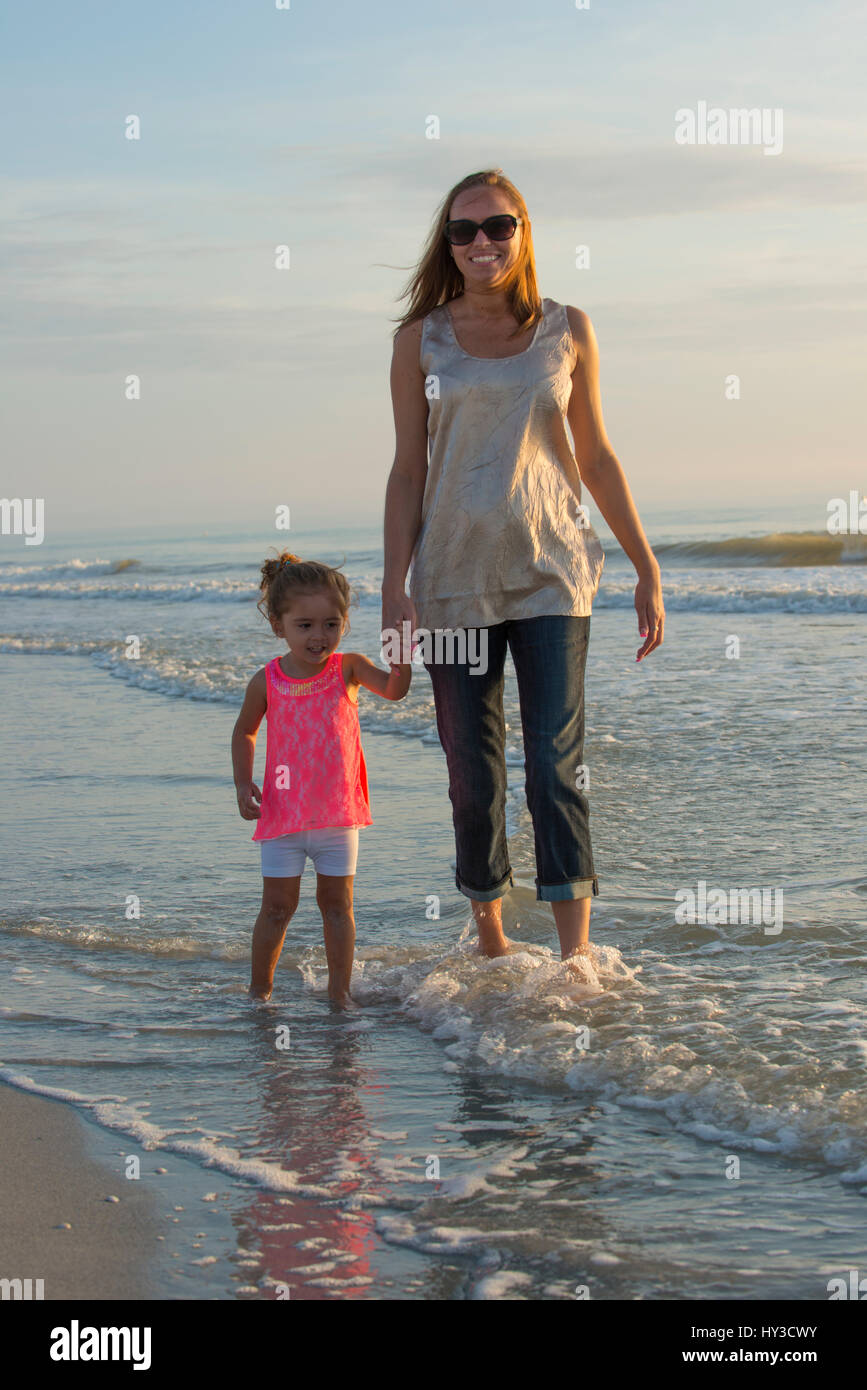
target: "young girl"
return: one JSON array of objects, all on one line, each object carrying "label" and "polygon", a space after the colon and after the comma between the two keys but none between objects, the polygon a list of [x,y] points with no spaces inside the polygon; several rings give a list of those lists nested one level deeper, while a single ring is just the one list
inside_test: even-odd
[{"label": "young girl", "polygon": [[[357,694],[361,685],[391,701],[404,698],[411,681],[411,666],[392,663],[388,674],[359,653],[337,651],[347,624],[350,589],[346,578],[332,567],[285,552],[262,565],[260,608],[278,638],[286,640],[289,652],[258,671],[250,681],[232,737],[233,771],[241,817],[259,821],[253,839],[261,842],[263,897],[253,933],[250,995],[269,1000],[286,928],[298,904],[301,876],[309,854],[317,871],[317,901],[322,914],[329,979],[329,998],[341,1007],[350,1002],[349,987],[354,951],[353,883],[357,860],[358,827],[371,824],[366,766],[360,740]],[[264,715],[267,719],[266,767],[262,791],[252,782],[257,731]]]}]

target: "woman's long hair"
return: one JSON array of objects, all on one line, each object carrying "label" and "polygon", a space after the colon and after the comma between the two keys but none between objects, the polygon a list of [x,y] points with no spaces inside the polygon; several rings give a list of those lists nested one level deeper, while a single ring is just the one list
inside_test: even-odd
[{"label": "woman's long hair", "polygon": [[530,221],[526,204],[519,191],[500,169],[491,169],[469,175],[454,186],[441,203],[421,258],[400,298],[409,298],[409,306],[395,330],[395,336],[401,327],[423,317],[440,304],[447,303],[463,292],[463,278],[452,257],[444,235],[452,204],[459,194],[474,187],[489,186],[502,188],[512,201],[514,214],[522,219],[522,242],[506,293],[513,314],[521,327],[532,328],[541,316],[541,299],[538,291]]}]

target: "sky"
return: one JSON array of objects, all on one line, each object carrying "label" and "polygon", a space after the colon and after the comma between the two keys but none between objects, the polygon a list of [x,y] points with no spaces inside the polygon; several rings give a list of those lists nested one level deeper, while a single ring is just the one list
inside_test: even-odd
[{"label": "sky", "polygon": [[[395,444],[388,371],[403,292],[445,191],[470,172],[500,166],[522,191],[531,213],[540,294],[585,309],[597,330],[604,423],[640,508],[814,503],[820,528],[828,498],[867,488],[864,448],[865,51],[867,32],[860,3],[602,3],[439,0],[437,5],[259,0],[152,0],[142,5],[46,3],[8,7],[2,36],[4,332],[2,496],[45,498],[46,529],[267,522],[279,506],[290,506],[293,529],[380,521]],[[675,112],[700,106],[782,111],[782,150],[767,155],[761,144],[678,144]],[[276,246],[290,247],[290,268],[275,268]],[[140,378],[140,400],[125,399],[128,376]],[[126,139],[128,116],[140,118],[140,140]],[[589,247],[590,267],[576,267],[576,246]],[[739,399],[726,398],[728,377],[739,378]],[[440,138],[425,136],[434,115]]]}]

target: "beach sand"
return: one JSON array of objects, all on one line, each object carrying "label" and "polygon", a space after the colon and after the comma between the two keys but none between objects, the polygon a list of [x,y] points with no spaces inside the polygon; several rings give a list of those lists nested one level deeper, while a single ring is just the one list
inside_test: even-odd
[{"label": "beach sand", "polygon": [[[154,1265],[159,1229],[156,1197],[144,1184],[124,1178],[120,1163],[115,1169],[95,1158],[89,1130],[68,1105],[0,1085],[0,1279],[31,1279],[34,1298],[37,1279],[43,1279],[45,1300],[134,1300],[158,1297]],[[106,1200],[113,1195],[121,1199],[116,1203]]]}]

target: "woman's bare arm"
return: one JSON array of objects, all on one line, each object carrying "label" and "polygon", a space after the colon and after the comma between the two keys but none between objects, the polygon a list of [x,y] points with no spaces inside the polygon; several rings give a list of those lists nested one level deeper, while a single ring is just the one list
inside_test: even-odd
[{"label": "woman's bare arm", "polygon": [[416,622],[414,607],[405,592],[406,576],[421,523],[422,503],[428,468],[427,401],[424,388],[425,378],[419,363],[422,320],[401,327],[395,339],[390,377],[396,440],[395,456],[386,491],[384,530],[384,572],[382,585],[383,607],[383,631],[392,628],[401,633],[401,623],[407,619],[414,629]]},{"label": "woman's bare arm", "polygon": [[572,377],[572,389],[567,416],[575,444],[575,452],[581,476],[611,530],[634,566],[638,577],[635,593],[635,602],[640,634],[647,637],[637,656],[639,661],[663,641],[664,613],[659,566],[640,521],[624,471],[609,442],[603,419],[599,381],[599,353],[594,329],[586,313],[572,306],[566,306],[578,358]]}]

